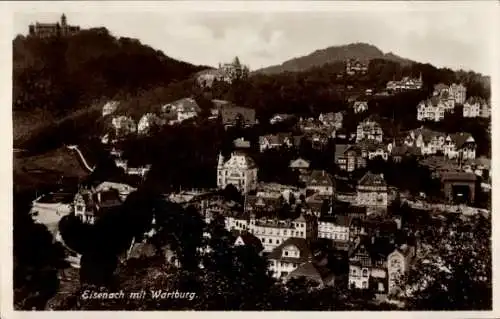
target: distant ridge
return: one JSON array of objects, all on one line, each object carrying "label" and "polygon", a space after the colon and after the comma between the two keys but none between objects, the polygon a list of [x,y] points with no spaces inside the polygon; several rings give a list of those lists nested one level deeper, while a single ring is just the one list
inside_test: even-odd
[{"label": "distant ridge", "polygon": [[286,72],[297,72],[304,71],[311,68],[338,62],[342,62],[349,58],[357,59],[363,62],[367,62],[374,59],[384,59],[393,61],[405,65],[415,63],[414,61],[401,57],[391,52],[385,53],[375,46],[367,43],[354,43],[340,46],[334,46],[319,50],[317,50],[308,55],[291,59],[286,61],[280,65],[276,65],[260,69],[253,72],[253,73],[270,74],[274,74]]}]

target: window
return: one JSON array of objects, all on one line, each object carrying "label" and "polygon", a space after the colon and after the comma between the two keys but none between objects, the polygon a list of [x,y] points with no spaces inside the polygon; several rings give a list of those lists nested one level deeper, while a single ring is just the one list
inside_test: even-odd
[{"label": "window", "polygon": [[286,256],[288,256],[288,251],[285,251],[284,254]]},{"label": "window", "polygon": [[268,240],[269,243],[272,243],[272,239],[270,237]]},{"label": "window", "polygon": [[363,277],[368,277],[368,270],[367,269],[363,269],[362,274]]},{"label": "window", "polygon": [[368,287],[368,282],[367,281],[363,281],[362,283],[362,287],[363,289],[367,289]]},{"label": "window", "polygon": [[357,272],[355,268],[352,268],[351,273],[354,277],[355,276],[357,275]]},{"label": "window", "polygon": [[276,244],[279,244],[279,239],[276,239]]}]

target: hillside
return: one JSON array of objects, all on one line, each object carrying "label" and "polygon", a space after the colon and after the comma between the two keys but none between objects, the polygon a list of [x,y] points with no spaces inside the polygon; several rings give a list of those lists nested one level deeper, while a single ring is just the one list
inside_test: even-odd
[{"label": "hillside", "polygon": [[[197,66],[170,58],[162,52],[142,44],[136,39],[114,37],[104,28],[96,28],[83,31],[70,37],[42,39],[18,35],[13,41],[13,105],[15,137],[30,131],[31,126],[63,117],[80,108],[84,108],[104,98],[112,98],[119,94],[134,94],[141,90],[159,86],[165,86],[172,82],[186,79],[207,67]],[[43,116],[33,116],[33,114],[43,114]]]},{"label": "hillside", "polygon": [[274,74],[286,72],[295,72],[304,71],[313,67],[322,66],[326,64],[332,64],[345,61],[347,59],[352,58],[367,62],[374,59],[383,59],[396,62],[405,65],[413,63],[413,61],[399,57],[391,52],[389,53],[385,53],[375,46],[364,43],[354,43],[346,45],[329,47],[325,49],[315,51],[308,55],[291,59],[279,65],[272,66],[257,70],[253,73],[270,74]]}]

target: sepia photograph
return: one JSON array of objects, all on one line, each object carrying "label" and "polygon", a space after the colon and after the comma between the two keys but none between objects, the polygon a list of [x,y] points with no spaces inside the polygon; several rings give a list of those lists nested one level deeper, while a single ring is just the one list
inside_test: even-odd
[{"label": "sepia photograph", "polygon": [[498,73],[495,36],[498,2],[374,2],[257,1],[149,2],[72,2],[12,3],[9,46],[12,50],[12,162],[12,252],[12,308],[17,311],[121,311],[493,311],[492,186],[492,78]]}]

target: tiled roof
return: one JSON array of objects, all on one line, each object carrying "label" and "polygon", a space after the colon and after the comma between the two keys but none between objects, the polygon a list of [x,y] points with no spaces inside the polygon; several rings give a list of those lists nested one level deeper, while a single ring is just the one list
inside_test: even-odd
[{"label": "tiled roof", "polygon": [[259,252],[263,250],[263,247],[261,242],[257,237],[252,234],[248,232],[241,232],[239,235],[239,236],[243,241],[245,245],[250,246],[256,249],[257,252]]},{"label": "tiled roof", "polygon": [[451,139],[455,144],[456,148],[459,149],[466,143],[469,138],[472,138],[473,141],[473,139],[472,135],[468,133],[460,132],[461,133],[457,133],[451,134],[449,135]]},{"label": "tiled roof", "polygon": [[[309,261],[312,257],[312,253],[310,249],[310,244],[307,239],[301,238],[295,238],[293,237],[286,240],[272,251],[268,256],[268,259],[282,260],[286,260],[298,262],[304,262]],[[282,257],[282,253],[283,249],[288,246],[295,246],[300,252],[300,257]]]},{"label": "tiled roof", "polygon": [[376,174],[369,172],[368,172],[359,180],[358,185],[367,186],[387,186],[386,182],[381,174]]},{"label": "tiled roof", "polygon": [[334,186],[334,182],[330,175],[330,174],[323,170],[313,170],[310,175],[307,179],[306,185],[309,186],[330,186],[328,187]]},{"label": "tiled roof", "polygon": [[420,148],[406,145],[397,145],[393,147],[391,153],[392,156],[402,156],[408,154],[412,155],[417,156],[421,154],[421,152]]},{"label": "tiled roof", "polygon": [[336,277],[334,274],[329,268],[315,265],[311,262],[306,262],[297,268],[289,274],[288,279],[293,278],[297,278],[304,277],[310,280],[312,280],[322,284],[326,284]]},{"label": "tiled roof", "polygon": [[343,156],[346,151],[352,146],[348,144],[336,144],[335,147],[335,159],[339,159],[338,158]]},{"label": "tiled roof", "polygon": [[363,139],[356,144],[356,147],[362,150],[373,151],[380,149],[386,150],[386,146],[384,144],[372,139]]},{"label": "tiled roof", "polygon": [[474,173],[460,172],[444,172],[441,174],[441,178],[443,181],[452,180],[465,181],[469,181],[473,182],[476,181],[477,177]]}]

